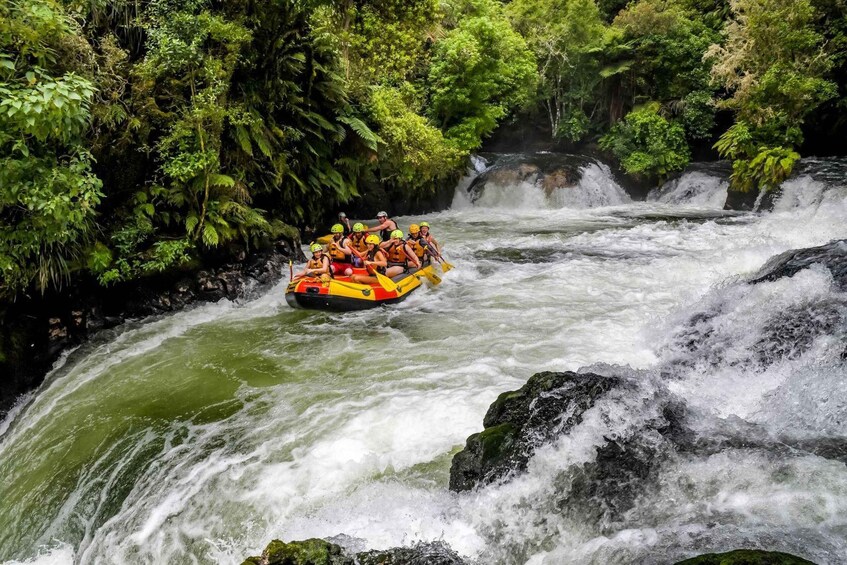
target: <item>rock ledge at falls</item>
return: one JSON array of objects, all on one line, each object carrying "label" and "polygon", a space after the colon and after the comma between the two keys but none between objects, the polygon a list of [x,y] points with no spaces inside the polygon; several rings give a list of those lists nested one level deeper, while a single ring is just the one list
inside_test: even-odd
[{"label": "rock ledge at falls", "polygon": [[674,565],[816,565],[812,562],[786,553],[755,550],[736,550],[718,554],[707,554],[692,558],[677,563]]},{"label": "rock ledge at falls", "polygon": [[249,557],[241,565],[465,565],[464,561],[445,544],[437,542],[420,544],[410,547],[366,551],[352,554],[347,552],[340,546],[322,539],[311,539],[286,543],[275,539],[266,547],[261,556]]},{"label": "rock ledge at falls", "polygon": [[790,276],[817,263],[828,269],[841,290],[847,290],[847,240],[834,240],[824,245],[816,247],[791,250],[771,258],[749,282],[753,284],[761,282],[771,281]]}]

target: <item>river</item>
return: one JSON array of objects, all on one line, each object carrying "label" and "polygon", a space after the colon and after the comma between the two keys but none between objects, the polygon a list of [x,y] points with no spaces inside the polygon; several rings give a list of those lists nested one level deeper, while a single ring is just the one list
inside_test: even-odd
[{"label": "river", "polygon": [[[618,366],[649,382],[688,354],[672,344],[690,314],[722,304],[714,347],[740,357],[750,337],[764,333],[761,313],[839,294],[826,271],[811,269],[788,279],[751,286],[742,283],[777,253],[847,237],[847,192],[834,186],[844,176],[803,174],[787,182],[773,213],[722,212],[726,183],[707,168],[692,171],[643,202],[632,202],[603,165],[586,165],[578,186],[546,193],[531,183],[488,187],[473,204],[460,187],[451,210],[399,221],[428,220],[454,266],[439,287],[422,289],[395,307],[343,314],[291,310],[283,299],[285,281],[251,301],[205,305],[164,318],[120,328],[75,351],[0,426],[0,561],[33,563],[233,563],[258,552],[273,538],[333,537],[349,547],[382,548],[441,539],[459,553],[484,563],[661,563],[702,550],[754,544],[794,552],[823,563],[843,563],[847,554],[847,469],[843,462],[813,455],[732,448],[704,457],[675,457],[661,469],[661,488],[645,492],[619,522],[598,524],[545,504],[564,469],[591,455],[597,436],[639,417],[636,407],[619,406],[597,429],[586,429],[535,456],[525,477],[460,495],[446,489],[451,457],[482,424],[484,412],[500,392],[516,388],[540,370],[572,370],[599,363]],[[717,421],[815,437],[847,436],[847,371],[829,350],[842,334],[822,336],[805,352],[772,364],[687,363],[665,387],[703,415],[703,434]]]}]

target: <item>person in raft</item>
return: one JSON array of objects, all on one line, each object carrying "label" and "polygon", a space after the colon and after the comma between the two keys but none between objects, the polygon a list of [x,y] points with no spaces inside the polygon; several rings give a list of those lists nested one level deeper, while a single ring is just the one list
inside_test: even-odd
[{"label": "person in raft", "polygon": [[376,232],[378,231],[382,241],[388,240],[392,231],[398,229],[396,222],[390,219],[385,211],[380,211],[377,215],[377,220],[381,223],[378,225],[367,229],[366,232]]},{"label": "person in raft", "polygon": [[418,258],[403,238],[403,232],[398,229],[391,231],[389,240],[380,244],[380,247],[386,255],[387,263],[386,276],[393,277],[408,272],[410,263],[416,268],[420,268],[421,264]]},{"label": "person in raft", "polygon": [[324,275],[330,276],[330,262],[328,257],[324,252],[323,248],[319,243],[314,243],[309,247],[313,255],[311,259],[307,262],[306,267],[303,271],[294,276],[294,280],[305,277],[320,277]]},{"label": "person in raft", "polygon": [[435,252],[438,257],[441,253],[441,247],[439,243],[434,238],[430,231],[430,226],[428,222],[424,221],[419,224],[422,236],[427,242]]},{"label": "person in raft", "polygon": [[331,227],[332,238],[328,245],[328,254],[331,261],[332,274],[336,276],[340,275],[344,275],[348,276],[352,274],[352,262],[351,258],[353,255],[350,249],[350,239],[345,236],[343,224],[336,224]]},{"label": "person in raft", "polygon": [[338,212],[338,221],[343,227],[343,232],[345,236],[349,236],[352,232],[351,223],[347,216],[345,212]]},{"label": "person in raft", "polygon": [[[353,231],[349,238],[349,247],[351,251],[355,251],[359,254],[364,254],[367,250],[367,244],[365,240],[367,235],[364,224],[356,222],[353,226]],[[354,252],[351,258],[354,266],[359,267],[363,266],[362,260]]]},{"label": "person in raft", "polygon": [[419,224],[411,224],[409,227],[409,234],[407,240],[407,244],[418,260],[421,265],[428,265],[431,261],[431,255],[428,251],[428,247],[429,245],[425,238],[423,238]]},{"label": "person in raft", "polygon": [[[372,234],[366,237],[367,251],[363,254],[363,258],[365,266],[369,266],[379,273],[384,275],[386,273],[387,261],[386,257],[382,250],[379,248],[380,240],[379,236]],[[355,274],[350,278],[354,282],[362,284],[373,284],[378,282],[377,276]]]}]

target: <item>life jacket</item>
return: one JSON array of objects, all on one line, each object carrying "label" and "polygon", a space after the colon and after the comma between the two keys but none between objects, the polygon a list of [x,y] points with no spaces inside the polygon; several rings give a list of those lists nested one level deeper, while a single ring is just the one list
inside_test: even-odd
[{"label": "life jacket", "polygon": [[383,249],[387,256],[387,262],[391,265],[400,265],[405,267],[408,259],[404,251],[405,241],[401,240],[399,241],[401,242],[387,249]]},{"label": "life jacket", "polygon": [[348,256],[344,253],[342,249],[344,242],[346,238],[342,237],[338,242],[333,238],[329,244],[328,254],[333,262],[349,262]]},{"label": "life jacket", "polygon": [[390,233],[398,228],[395,221],[389,219],[388,221],[393,225],[393,227],[387,228],[380,231],[380,236],[382,241],[386,241],[390,239]]},{"label": "life jacket", "polygon": [[326,266],[325,259],[329,260],[326,255],[322,255],[319,259],[313,258],[308,260],[307,265],[307,269],[321,269]]},{"label": "life jacket", "polygon": [[412,250],[419,259],[423,260],[428,257],[426,242],[426,240],[422,237],[415,238],[410,235],[406,242],[410,245]]},{"label": "life jacket", "polygon": [[[376,253],[380,250],[376,248],[372,251],[369,251],[366,256],[368,261],[375,261]],[[375,270],[381,274],[385,274],[386,270],[386,267],[378,266],[374,266]]]},{"label": "life jacket", "polygon": [[[355,233],[349,237],[352,247],[360,253],[364,253],[367,252],[367,245],[365,241],[366,234],[362,232],[358,234]],[[361,235],[357,241],[357,235]]]}]

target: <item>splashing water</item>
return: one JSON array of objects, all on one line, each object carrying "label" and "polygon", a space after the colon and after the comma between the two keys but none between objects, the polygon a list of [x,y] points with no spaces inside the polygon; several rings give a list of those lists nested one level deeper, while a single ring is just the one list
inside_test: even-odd
[{"label": "splashing water", "polygon": [[[435,289],[423,289],[397,307],[345,314],[293,311],[284,304],[282,284],[254,301],[206,305],[142,325],[127,326],[75,351],[0,428],[0,559],[49,563],[233,562],[259,551],[271,538],[298,539],[345,534],[366,547],[381,548],[441,538],[465,556],[489,563],[664,563],[699,552],[745,544],[792,551],[824,564],[842,562],[847,552],[847,468],[824,448],[846,433],[847,375],[840,355],[847,301],[825,270],[814,268],[785,279],[748,286],[744,281],[776,253],[847,237],[847,201],[829,188],[810,200],[797,197],[770,214],[725,214],[716,210],[717,186],[691,191],[677,187],[656,202],[631,203],[602,165],[584,167],[578,185],[546,193],[536,185],[488,187],[474,206],[460,189],[452,210],[427,216],[455,269]],[[516,388],[539,370],[572,370],[599,362],[632,384],[601,399],[571,432],[539,450],[522,477],[465,494],[450,493],[446,487],[450,459],[468,435],[481,429],[483,413],[500,392]],[[618,514],[599,520],[570,487],[607,437],[643,437],[657,455],[649,479],[632,492]],[[643,430],[660,415],[663,397],[684,402],[692,430],[710,449],[682,451]],[[820,181],[794,178],[798,195]],[[752,428],[758,441],[737,441]]]}]

